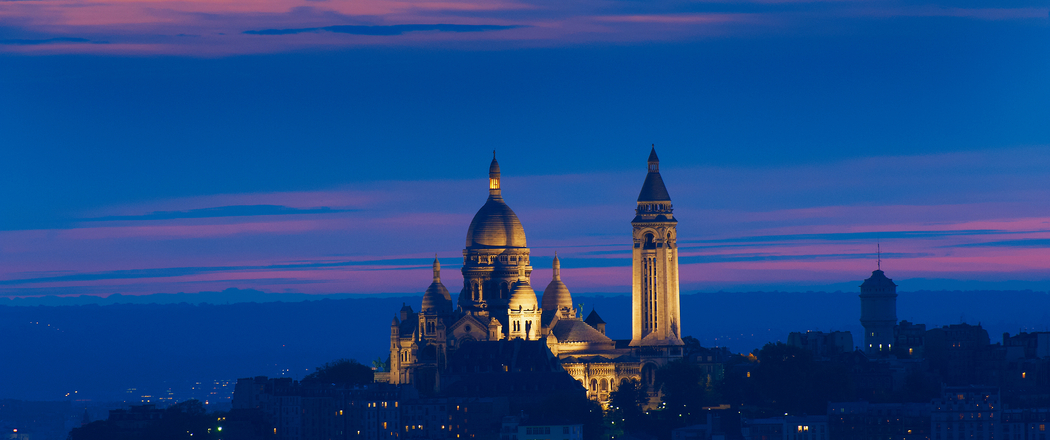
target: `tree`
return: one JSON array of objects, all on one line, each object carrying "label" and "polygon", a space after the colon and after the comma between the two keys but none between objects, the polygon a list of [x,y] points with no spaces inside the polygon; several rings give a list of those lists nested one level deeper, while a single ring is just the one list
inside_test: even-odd
[{"label": "tree", "polygon": [[320,367],[316,368],[315,372],[310,374],[303,378],[302,382],[325,383],[333,383],[355,385],[362,385],[374,382],[374,373],[371,367],[364,365],[353,359],[346,359],[344,358],[329,362]]},{"label": "tree", "polygon": [[777,414],[783,412],[794,413],[824,414],[828,401],[852,401],[852,384],[847,370],[841,363],[815,362],[810,351],[778,342],[766,344],[759,352],[758,357],[759,363],[755,371],[755,388],[765,400],[755,403],[775,410]]},{"label": "tree", "polygon": [[708,390],[706,384],[706,375],[700,367],[684,359],[680,359],[669,363],[656,371],[655,385],[663,394],[664,411],[673,416],[669,419],[677,426],[686,426],[691,424],[700,423],[699,418],[705,415],[700,411],[707,402]]},{"label": "tree", "polygon": [[684,356],[688,359],[690,355],[699,352],[702,348],[699,340],[691,336],[684,336],[682,340],[684,344],[683,351],[684,349]]},{"label": "tree", "polygon": [[648,401],[648,394],[637,379],[623,380],[617,389],[610,394],[610,411],[607,416],[610,420],[610,425],[627,432],[640,432],[644,425],[644,416],[643,407]]}]

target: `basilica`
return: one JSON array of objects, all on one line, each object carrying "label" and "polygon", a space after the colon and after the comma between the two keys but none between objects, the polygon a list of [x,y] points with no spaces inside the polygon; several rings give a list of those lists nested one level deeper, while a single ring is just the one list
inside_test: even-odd
[{"label": "basilica", "polygon": [[502,196],[500,167],[494,156],[489,168],[488,199],[475,215],[467,231],[462,268],[463,284],[455,303],[440,278],[440,263],[435,259],[433,266],[433,281],[423,295],[418,313],[406,304],[391,323],[389,382],[398,385],[412,385],[423,393],[440,392],[450,358],[464,345],[519,340],[545,344],[556,368],[562,369],[583,385],[592,401],[607,402],[610,394],[624,381],[634,379],[651,389],[657,367],[682,357],[682,349],[676,225],[671,201],[659,170],[659,160],[653,147],[647,162],[647,172],[638,197],[632,224],[632,339],[614,340],[606,336],[606,323],[593,311],[584,319],[574,306],[570,291],[560,275],[560,259],[554,254],[552,278],[539,297],[532,286],[530,257],[524,227]]}]

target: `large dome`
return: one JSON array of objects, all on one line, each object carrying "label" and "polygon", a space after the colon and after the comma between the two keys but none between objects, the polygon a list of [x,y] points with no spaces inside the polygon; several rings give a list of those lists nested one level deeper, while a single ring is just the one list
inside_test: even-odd
[{"label": "large dome", "polygon": [[526,247],[526,237],[520,221],[516,215],[502,199],[490,197],[485,204],[475,215],[469,227],[466,238],[466,248],[487,247],[491,248]]},{"label": "large dome", "polygon": [[494,156],[490,165],[489,176],[489,197],[485,204],[475,215],[469,227],[466,238],[466,248],[493,248],[526,247],[526,240],[523,228],[517,216],[503,200],[501,194],[499,165]]}]

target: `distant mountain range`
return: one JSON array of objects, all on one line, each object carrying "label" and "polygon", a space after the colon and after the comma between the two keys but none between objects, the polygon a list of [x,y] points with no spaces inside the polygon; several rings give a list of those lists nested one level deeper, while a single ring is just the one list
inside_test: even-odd
[{"label": "distant mountain range", "polygon": [[[390,321],[404,303],[418,310],[420,295],[330,295],[276,294],[234,289],[217,292],[98,297],[54,297],[0,300],[0,398],[39,400],[71,399],[66,392],[80,399],[119,400],[143,394],[157,395],[171,388],[177,395],[201,382],[259,375],[301,377],[323,363],[340,358],[355,358],[367,364],[388,355]],[[771,341],[785,340],[790,331],[823,330],[852,330],[855,345],[860,343],[858,292],[709,292],[682,295],[682,334],[696,337],[706,346],[726,346],[737,352],[747,352]],[[928,324],[928,328],[962,322],[983,324],[994,343],[1001,340],[1002,332],[1050,330],[1050,293],[1030,291],[917,291],[898,294],[898,318]],[[631,316],[629,294],[577,295],[573,299],[587,314],[594,308],[608,324],[607,333],[614,339],[630,338]]]}]

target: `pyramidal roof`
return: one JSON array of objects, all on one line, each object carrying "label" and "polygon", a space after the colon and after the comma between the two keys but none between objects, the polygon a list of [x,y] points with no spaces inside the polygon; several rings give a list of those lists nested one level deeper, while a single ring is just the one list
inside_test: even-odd
[{"label": "pyramidal roof", "polygon": [[595,328],[598,324],[604,324],[605,322],[597,313],[593,308],[590,313],[584,321],[586,323]]},{"label": "pyramidal roof", "polygon": [[661,176],[659,172],[659,160],[655,151],[655,147],[653,147],[649,156],[648,162],[648,172],[638,197],[639,202],[669,201],[671,200]]}]

